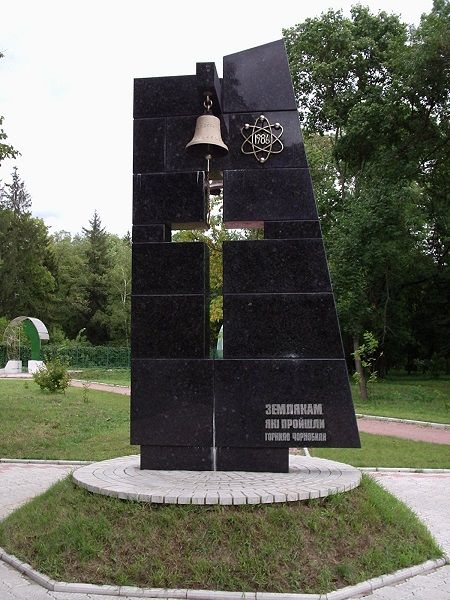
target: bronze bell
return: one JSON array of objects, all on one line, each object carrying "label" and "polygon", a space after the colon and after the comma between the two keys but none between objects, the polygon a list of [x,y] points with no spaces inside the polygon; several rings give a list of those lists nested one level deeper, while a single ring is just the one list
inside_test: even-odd
[{"label": "bronze bell", "polygon": [[228,148],[221,138],[220,122],[219,118],[209,113],[200,116],[197,118],[195,131],[192,140],[186,146],[186,150],[192,155],[207,159],[224,156],[228,153]]}]

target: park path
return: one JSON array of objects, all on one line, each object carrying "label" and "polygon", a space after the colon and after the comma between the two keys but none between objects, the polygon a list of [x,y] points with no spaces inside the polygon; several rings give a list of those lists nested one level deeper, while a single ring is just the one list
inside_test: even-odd
[{"label": "park path", "polygon": [[[365,417],[357,419],[359,431],[380,435],[392,436],[415,441],[420,441],[450,445],[450,427],[445,429],[428,426],[424,426],[396,421],[381,420]],[[71,385],[75,387],[82,387],[88,384],[90,389],[105,391],[127,395],[131,394],[129,386],[122,386],[91,382],[84,382],[80,380],[71,380]]]},{"label": "park path", "polygon": [[[378,472],[370,475],[380,484],[410,507],[426,525],[448,557],[450,553],[450,473],[410,473]],[[397,585],[379,589],[369,596],[363,596],[369,600],[450,600],[450,565],[447,565],[427,575],[419,575]]]}]

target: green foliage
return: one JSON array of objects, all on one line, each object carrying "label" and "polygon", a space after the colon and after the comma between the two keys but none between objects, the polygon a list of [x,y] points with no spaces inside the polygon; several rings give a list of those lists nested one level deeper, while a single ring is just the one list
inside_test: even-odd
[{"label": "green foliage", "polygon": [[[376,358],[375,354],[378,347],[379,343],[373,333],[367,331],[363,333],[363,343],[359,345],[358,349],[352,353],[352,357],[359,359],[363,368],[369,370],[370,374],[368,382],[373,383],[377,378],[377,373],[372,369]],[[352,376],[356,383],[359,383],[359,375],[356,371]]]},{"label": "green foliage", "polygon": [[306,143],[322,224],[340,321],[347,347],[366,330],[374,331],[379,343],[377,368],[382,376],[389,365],[400,363],[407,349],[409,365],[416,358],[430,359],[433,352],[444,358],[450,358],[450,319],[447,308],[450,301],[450,271],[448,261],[450,246],[450,169],[449,121],[450,105],[450,45],[450,3],[446,0],[435,0],[431,14],[422,17],[419,27],[409,28],[396,16],[381,12],[374,16],[367,7],[353,6],[349,19],[340,11],[330,11],[284,31],[295,90],[306,133]]},{"label": "green foliage", "polygon": [[67,368],[67,364],[59,358],[55,358],[52,360],[47,362],[44,367],[43,367],[33,374],[33,379],[42,390],[46,390],[52,393],[59,392],[65,392],[70,380]]},{"label": "green foliage", "polygon": [[111,265],[108,250],[108,235],[105,230],[101,225],[101,220],[96,210],[93,216],[89,223],[90,228],[83,228],[83,232],[86,240],[85,253],[87,268],[87,278],[85,283],[86,305],[86,333],[89,340],[94,344],[99,344],[106,343],[109,338],[106,321],[107,322],[105,310],[107,299],[107,289],[108,285],[107,278],[108,271]]},{"label": "green foliage", "polygon": [[[6,158],[10,158],[12,159],[16,158],[19,153],[13,146],[3,142],[7,139],[7,135],[2,127],[4,118],[3,116],[0,116],[0,163]],[[4,57],[4,56],[0,51],[0,59]],[[0,190],[0,198],[1,196],[1,188]]]},{"label": "green foliage", "polygon": [[0,290],[0,313],[10,319],[20,315],[36,316],[46,322],[51,314],[55,287],[54,266],[49,246],[48,229],[42,220],[31,216],[26,202],[19,199],[15,207],[5,202],[0,208],[0,279],[2,283]]},{"label": "green foliage", "polygon": [[30,214],[31,204],[31,199],[30,195],[26,189],[24,181],[22,181],[18,173],[18,168],[14,166],[11,176],[12,180],[10,184],[6,184],[3,189],[0,199],[0,207],[10,210],[16,214]]}]

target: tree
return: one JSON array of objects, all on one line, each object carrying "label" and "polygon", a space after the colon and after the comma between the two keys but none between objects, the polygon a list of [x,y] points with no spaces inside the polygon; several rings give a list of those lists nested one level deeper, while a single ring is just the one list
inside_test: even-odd
[{"label": "tree", "polygon": [[[6,158],[10,158],[15,159],[19,153],[14,149],[12,145],[3,142],[8,138],[2,127],[4,119],[4,117],[0,115],[0,163]],[[4,57],[4,56],[0,51],[0,59]]]},{"label": "tree", "polygon": [[16,213],[11,210],[0,208],[0,279],[2,283],[0,290],[0,314],[10,319],[22,314],[36,316],[47,322],[51,316],[55,283],[53,268],[52,257],[49,246],[48,230],[42,219],[34,218],[28,213],[24,214]]},{"label": "tree", "polygon": [[108,244],[109,248],[110,266],[107,278],[108,283],[107,296],[107,301],[105,310],[107,317],[107,326],[110,338],[114,343],[129,346],[130,342],[131,292],[131,239],[129,233],[121,239],[117,236],[109,235]]},{"label": "tree", "polygon": [[344,17],[341,11],[328,11],[319,18],[311,19],[284,32],[296,93],[305,127],[306,141],[318,155],[328,160],[327,172],[312,168],[341,324],[344,334],[353,338],[352,349],[357,350],[362,331],[375,331],[380,341],[380,370],[383,375],[386,355],[394,356],[399,346],[411,344],[411,289],[419,287],[426,281],[446,280],[448,271],[448,185],[442,185],[448,176],[448,162],[449,54],[450,25],[448,0],[436,0],[431,13],[423,17],[419,28],[410,30],[394,15],[372,15],[367,7],[352,7],[350,18]]},{"label": "tree", "polygon": [[77,335],[86,325],[88,311],[87,284],[88,270],[87,266],[86,249],[87,241],[79,235],[72,236],[69,232],[61,231],[53,234],[51,238],[51,249],[54,259],[56,271],[56,281],[54,315],[55,322],[61,327],[65,335],[74,340]]},{"label": "tree", "polygon": [[11,175],[12,179],[11,183],[4,186],[0,198],[0,207],[13,211],[16,214],[29,214],[31,207],[31,197],[25,187],[25,183],[21,179],[16,166],[14,166],[13,171]]},{"label": "tree", "polygon": [[83,228],[84,238],[86,242],[85,254],[87,267],[86,294],[87,299],[86,324],[86,334],[89,340],[95,345],[104,344],[109,338],[107,323],[106,307],[108,292],[107,274],[110,266],[110,258],[108,252],[108,235],[101,225],[101,220],[96,210],[89,224],[90,228]]}]

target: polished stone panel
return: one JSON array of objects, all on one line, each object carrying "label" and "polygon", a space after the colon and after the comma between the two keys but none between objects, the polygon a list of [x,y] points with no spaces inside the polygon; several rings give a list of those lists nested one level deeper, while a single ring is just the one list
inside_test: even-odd
[{"label": "polished stone panel", "polygon": [[131,443],[158,446],[213,446],[213,363],[209,360],[132,360],[131,436]]},{"label": "polished stone panel", "polygon": [[165,148],[166,126],[164,118],[156,118],[154,119],[143,119],[135,120],[133,128],[134,132],[133,159],[133,173],[140,173],[161,172],[165,170]]},{"label": "polished stone panel", "polygon": [[223,294],[270,293],[298,293],[331,292],[331,287],[322,239],[292,239],[284,240],[229,241],[223,243]]},{"label": "polished stone panel", "polygon": [[240,295],[223,295],[224,311],[224,358],[341,358],[343,353],[337,318],[332,294],[244,294]]},{"label": "polished stone panel", "polygon": [[[360,447],[358,431],[352,403],[345,360],[223,360],[215,362],[215,386],[216,442],[217,446],[241,447]],[[325,435],[327,439],[309,439],[308,436]]]},{"label": "polished stone panel", "polygon": [[[234,169],[255,169],[259,171],[268,169],[283,168],[308,168],[303,140],[300,128],[299,116],[297,111],[281,112],[272,112],[264,112],[264,116],[268,119],[271,125],[278,123],[283,127],[283,132],[279,138],[285,148],[279,153],[271,155],[265,163],[260,163],[253,154],[243,154],[241,148],[246,138],[251,135],[251,130],[242,130],[245,124],[254,125],[261,114],[260,112],[227,114],[226,120],[228,131],[228,145],[229,149],[228,164],[225,168]],[[279,130],[273,129],[273,134],[279,135]],[[245,143],[244,148],[249,151],[249,144]],[[274,150],[280,146],[275,141]]]},{"label": "polished stone panel", "polygon": [[133,225],[132,232],[132,244],[139,244],[153,242],[171,242],[171,230],[170,226],[163,224],[156,224],[152,225]]},{"label": "polished stone panel", "polygon": [[151,446],[141,445],[141,455],[140,468],[150,470],[170,470],[201,471],[212,471],[212,452],[210,447]]},{"label": "polished stone panel", "polygon": [[307,220],[305,221],[266,221],[264,224],[264,239],[289,239],[312,238],[322,238],[319,220]]},{"label": "polished stone panel", "polygon": [[[297,110],[283,39],[277,41],[229,55],[224,57],[223,66],[223,90],[224,111],[229,112],[281,110]],[[258,14],[256,21],[260,18]]]},{"label": "polished stone panel", "polygon": [[194,75],[184,75],[182,76],[177,76],[146,78],[139,78],[134,80],[134,118],[138,119],[165,116],[176,116],[194,114],[199,110],[199,100],[197,86],[197,77]]},{"label": "polished stone panel", "polygon": [[260,170],[237,170],[224,172],[224,200],[223,217],[225,222],[291,220],[318,219],[310,175],[308,169],[262,169]]},{"label": "polished stone panel", "polygon": [[207,245],[200,242],[180,242],[178,243],[158,243],[140,244],[133,246],[132,255],[132,295],[209,294],[209,254]]},{"label": "polished stone panel", "polygon": [[204,173],[202,171],[193,173],[173,174],[164,173],[140,175],[135,175],[133,179],[133,224],[138,225],[145,225],[155,223],[168,223],[173,224],[175,229],[186,229],[206,226],[207,210],[204,186]]},{"label": "polished stone panel", "polygon": [[238,447],[218,447],[216,451],[216,462],[218,471],[237,471],[260,472],[289,472],[289,448],[260,448]]},{"label": "polished stone panel", "polygon": [[201,295],[174,295],[170,296],[132,296],[132,329],[131,333],[133,354],[133,358],[207,358],[209,354],[209,341],[208,316],[209,304],[208,297]]},{"label": "polished stone panel", "polygon": [[217,116],[221,115],[222,109],[222,90],[221,81],[218,75],[215,63],[211,62],[202,62],[196,64],[196,69],[197,83],[200,100],[199,106],[202,108],[206,95],[209,95],[212,102],[212,107],[211,112]]}]

